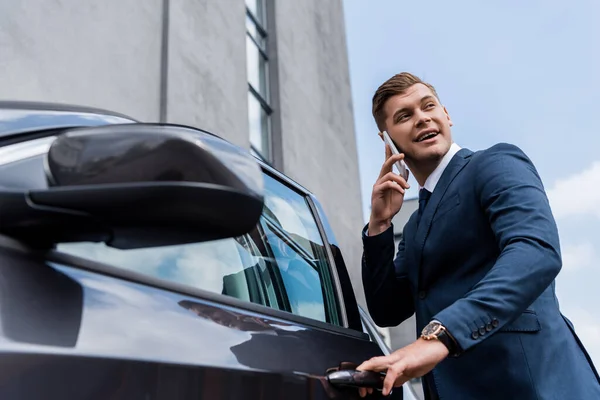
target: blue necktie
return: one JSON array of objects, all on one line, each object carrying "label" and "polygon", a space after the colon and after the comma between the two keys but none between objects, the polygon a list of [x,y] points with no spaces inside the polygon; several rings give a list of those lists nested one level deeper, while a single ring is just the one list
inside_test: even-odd
[{"label": "blue necktie", "polygon": [[427,204],[431,196],[431,192],[423,188],[424,189],[420,189],[419,194],[419,204],[417,220],[417,225],[418,225],[422,216],[423,211]]}]

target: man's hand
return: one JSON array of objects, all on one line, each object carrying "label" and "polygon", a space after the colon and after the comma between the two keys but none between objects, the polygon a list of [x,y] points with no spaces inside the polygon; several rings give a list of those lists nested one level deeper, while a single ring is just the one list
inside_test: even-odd
[{"label": "man's hand", "polygon": [[370,236],[379,234],[389,228],[392,218],[398,213],[402,206],[405,191],[409,186],[405,179],[392,171],[394,163],[403,159],[405,154],[393,155],[387,143],[385,147],[386,156],[386,160],[383,165],[378,179],[373,187],[371,202],[371,214],[368,229],[368,235]]},{"label": "man's hand", "polygon": [[[369,370],[377,372],[386,372],[382,394],[385,396],[389,395],[393,387],[399,387],[411,379],[421,377],[429,372],[438,364],[448,356],[449,352],[445,345],[437,340],[429,340],[420,339],[407,346],[396,351],[388,356],[375,357],[361,364],[356,370]],[[365,397],[367,393],[372,393],[372,389],[360,388],[359,393],[361,397]]]}]

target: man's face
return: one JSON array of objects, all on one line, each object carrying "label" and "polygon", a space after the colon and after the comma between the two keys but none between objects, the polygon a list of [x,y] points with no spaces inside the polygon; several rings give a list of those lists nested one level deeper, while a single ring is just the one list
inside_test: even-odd
[{"label": "man's face", "polygon": [[405,154],[406,161],[410,164],[418,165],[424,163],[439,161],[448,151],[452,143],[451,130],[452,122],[446,110],[428,87],[422,84],[414,84],[403,94],[394,96],[387,100],[384,106],[384,111],[386,116],[385,125],[388,133],[399,148],[399,151]]}]

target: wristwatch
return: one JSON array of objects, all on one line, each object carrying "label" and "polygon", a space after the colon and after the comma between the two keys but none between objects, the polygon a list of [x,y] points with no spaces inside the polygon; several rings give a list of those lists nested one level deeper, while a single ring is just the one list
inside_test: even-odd
[{"label": "wristwatch", "polygon": [[446,346],[449,351],[449,355],[453,357],[457,357],[459,352],[458,349],[459,347],[452,336],[448,332],[446,328],[438,321],[434,320],[424,327],[421,334],[421,338],[425,340],[438,340]]}]

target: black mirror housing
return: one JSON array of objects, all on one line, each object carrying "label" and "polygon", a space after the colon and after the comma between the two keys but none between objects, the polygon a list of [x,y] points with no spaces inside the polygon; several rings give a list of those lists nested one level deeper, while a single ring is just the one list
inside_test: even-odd
[{"label": "black mirror housing", "polygon": [[31,239],[40,243],[96,240],[121,249],[205,241],[242,235],[253,229],[260,217],[263,205],[263,184],[262,171],[256,160],[248,152],[209,133],[185,126],[158,124],[124,124],[87,128],[68,129],[58,136],[47,153],[45,167],[49,189],[25,192],[0,192],[0,214],[10,206],[14,212],[0,222],[0,231],[24,240]]}]

